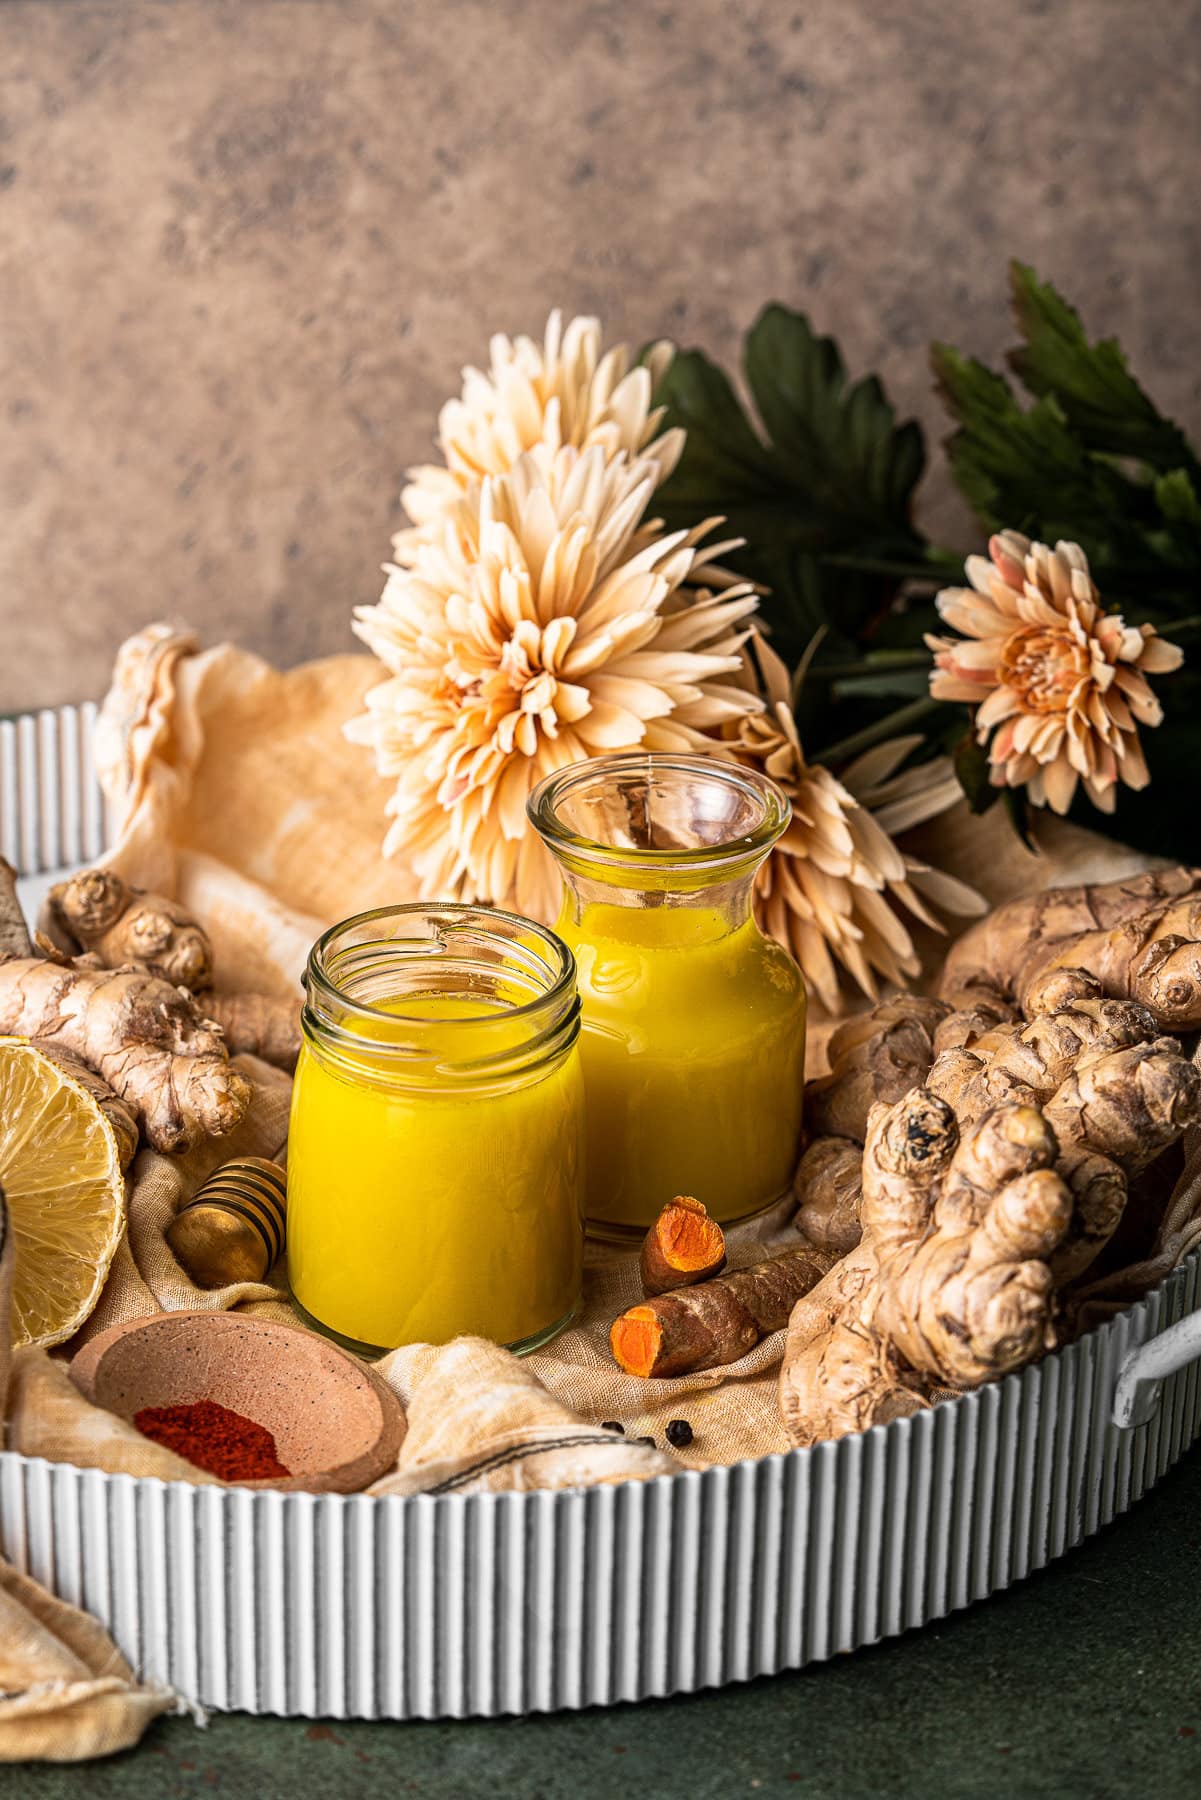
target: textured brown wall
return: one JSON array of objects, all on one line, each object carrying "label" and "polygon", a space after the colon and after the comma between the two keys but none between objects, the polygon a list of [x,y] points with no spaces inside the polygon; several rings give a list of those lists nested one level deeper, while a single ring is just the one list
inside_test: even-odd
[{"label": "textured brown wall", "polygon": [[293,660],[347,645],[350,606],[375,597],[403,467],[426,452],[438,404],[494,329],[539,329],[550,304],[600,312],[614,335],[636,340],[663,331],[727,354],[764,299],[782,298],[838,332],[855,364],[881,366],[900,404],[935,422],[923,350],[934,334],[992,355],[1010,336],[1002,301],[1005,258],[1017,252],[1067,287],[1094,329],[1119,332],[1154,394],[1189,425],[1201,421],[1199,153],[1201,149],[1201,4],[1176,0],[819,0],[819,4],[727,4],[720,0],[237,0],[7,0],[0,8],[0,709],[99,690],[120,635],[162,613]]}]

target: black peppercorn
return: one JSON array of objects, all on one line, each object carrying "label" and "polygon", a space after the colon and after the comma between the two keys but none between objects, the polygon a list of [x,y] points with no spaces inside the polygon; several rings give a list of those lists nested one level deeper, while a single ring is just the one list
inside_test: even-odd
[{"label": "black peppercorn", "polygon": [[682,1418],[670,1421],[667,1426],[665,1434],[668,1441],[675,1448],[684,1448],[691,1444],[694,1436],[692,1428],[688,1421]]},{"label": "black peppercorn", "polygon": [[601,1429],[624,1436],[624,1427],[620,1422],[611,1420],[601,1422]]},{"label": "black peppercorn", "polygon": [[634,1439],[633,1442],[651,1447],[655,1447],[655,1440],[653,1436],[641,1436]]}]

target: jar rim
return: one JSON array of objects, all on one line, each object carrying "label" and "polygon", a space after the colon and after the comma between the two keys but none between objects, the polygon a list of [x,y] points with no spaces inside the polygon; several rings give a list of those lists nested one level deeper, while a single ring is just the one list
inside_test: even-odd
[{"label": "jar rim", "polygon": [[[312,946],[305,973],[304,1031],[329,1050],[354,1059],[369,1041],[372,1060],[402,1066],[425,1067],[451,1078],[500,1077],[569,1049],[578,1033],[580,1010],[573,953],[553,931],[517,913],[460,902],[408,902],[371,909],[336,923]],[[472,933],[511,954],[507,963],[475,964],[475,970],[519,983],[544,985],[531,998],[457,1018],[400,1011],[395,1004],[376,1004],[347,988],[353,974],[381,974],[391,945],[397,958],[408,959],[405,972],[448,973],[471,963],[464,948],[457,955],[447,940],[455,931]],[[410,937],[364,936],[356,945],[352,933],[409,919],[423,923],[427,931]],[[340,939],[345,939],[346,986],[328,962]],[[391,1035],[380,1037],[374,1029],[385,1023]],[[514,1043],[513,1023],[521,1029]]]},{"label": "jar rim", "polygon": [[[782,789],[765,774],[730,759],[707,755],[641,750],[584,759],[550,773],[534,788],[527,802],[527,818],[551,850],[588,863],[623,868],[638,867],[692,872],[713,871],[761,859],[789,826],[792,816],[791,803]],[[750,830],[713,843],[688,846],[623,846],[587,836],[565,825],[560,810],[564,800],[587,783],[638,774],[660,778],[700,779],[741,792],[755,801],[761,814]]]}]

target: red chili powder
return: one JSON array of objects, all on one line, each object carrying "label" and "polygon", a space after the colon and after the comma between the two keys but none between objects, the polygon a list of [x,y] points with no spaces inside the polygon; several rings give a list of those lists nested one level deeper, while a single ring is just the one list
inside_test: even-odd
[{"label": "red chili powder", "polygon": [[143,1408],[135,1414],[133,1424],[144,1435],[220,1479],[231,1482],[287,1477],[292,1472],[278,1460],[273,1434],[263,1426],[209,1399],[197,1402],[157,1408]]}]

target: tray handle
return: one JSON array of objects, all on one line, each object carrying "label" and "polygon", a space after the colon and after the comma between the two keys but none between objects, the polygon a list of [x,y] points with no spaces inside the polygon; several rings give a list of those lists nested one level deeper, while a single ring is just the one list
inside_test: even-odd
[{"label": "tray handle", "polygon": [[1201,1357],[1201,1310],[1190,1314],[1151,1339],[1129,1351],[1120,1365],[1114,1390],[1112,1416],[1114,1425],[1124,1430],[1150,1423],[1158,1408],[1164,1380]]}]

